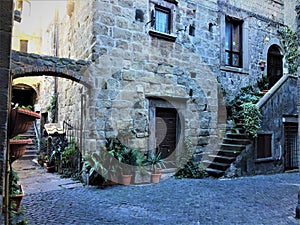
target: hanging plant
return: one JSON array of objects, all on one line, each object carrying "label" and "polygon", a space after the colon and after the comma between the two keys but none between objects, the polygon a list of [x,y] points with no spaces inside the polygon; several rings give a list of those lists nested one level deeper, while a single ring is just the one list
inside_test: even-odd
[{"label": "hanging plant", "polygon": [[298,55],[299,57],[298,48],[298,40],[297,33],[293,31],[288,27],[284,27],[284,28],[278,31],[282,38],[282,40],[281,41],[284,47],[285,53],[285,57],[288,64],[288,70],[289,74],[294,74],[297,72],[298,64]]}]

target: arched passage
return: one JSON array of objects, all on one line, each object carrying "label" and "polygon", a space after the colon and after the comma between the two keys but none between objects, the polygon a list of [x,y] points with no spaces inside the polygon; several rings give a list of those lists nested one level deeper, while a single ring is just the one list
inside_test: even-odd
[{"label": "arched passage", "polygon": [[283,55],[281,54],[279,46],[275,45],[271,45],[268,51],[267,60],[267,75],[269,82],[269,88],[270,88],[275,85],[280,78],[282,77],[283,73]]}]

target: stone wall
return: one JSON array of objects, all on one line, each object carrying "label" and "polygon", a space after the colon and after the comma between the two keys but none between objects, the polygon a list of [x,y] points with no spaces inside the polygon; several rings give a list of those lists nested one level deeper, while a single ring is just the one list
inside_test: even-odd
[{"label": "stone wall", "polygon": [[[10,110],[9,98],[10,94],[10,62],[11,46],[11,42],[13,15],[12,11],[13,7],[13,2],[9,0],[5,0],[1,2],[0,9],[0,34],[1,38],[0,49],[0,74],[1,78],[0,91],[0,103],[1,107],[0,112],[0,206],[1,210],[0,215],[2,219],[3,203],[6,203],[3,199],[4,193],[8,198],[8,192],[3,191],[5,187],[7,187],[6,170],[6,163],[7,143],[8,113]],[[6,219],[5,223],[9,221]],[[7,219],[7,215],[4,217]]]},{"label": "stone wall", "polygon": [[[125,1],[69,1],[68,17],[63,20],[60,27],[60,56],[82,59],[91,59],[93,63],[89,67],[88,73],[93,77],[94,86],[90,89],[84,89],[86,106],[84,110],[85,119],[84,124],[87,139],[86,148],[92,151],[96,150],[103,146],[105,137],[115,135],[120,128],[128,127],[135,128],[136,121],[146,127],[139,127],[144,133],[135,138],[132,144],[135,147],[143,146],[144,150],[148,149],[147,125],[149,121],[147,105],[150,97],[171,97],[175,99],[186,99],[186,110],[187,120],[185,124],[185,135],[191,137],[199,154],[208,148],[210,143],[216,144],[219,134],[218,113],[223,115],[227,113],[218,111],[218,96],[218,81],[227,94],[226,99],[231,99],[241,87],[256,82],[261,76],[259,61],[266,61],[268,48],[273,44],[277,44],[282,49],[277,29],[283,26],[285,15],[283,2],[279,0],[273,1],[225,1],[221,0],[199,1],[165,1],[159,0]],[[243,43],[244,59],[243,68],[239,69],[223,66],[224,56],[225,15],[243,20]],[[172,37],[176,36],[175,42],[168,41],[149,35],[151,28],[149,24],[151,7],[155,3],[166,5],[172,5]],[[59,103],[60,118],[70,118],[77,122],[80,118],[80,113],[75,103],[80,101],[80,87],[67,81],[59,80],[60,96],[64,96]],[[115,111],[122,112],[122,118],[117,126],[112,125],[109,119]],[[143,103],[137,111],[134,105],[137,99]],[[141,115],[145,115],[145,122],[141,122]],[[194,96],[189,96],[191,89]],[[195,27],[192,33],[190,27]]]},{"label": "stone wall", "polygon": [[[263,118],[260,129],[258,133],[272,133],[272,159],[267,162],[262,163],[257,160],[255,164],[255,168],[256,174],[262,174],[284,172],[284,125],[283,118],[287,116],[291,117],[297,115],[297,110],[296,106],[297,102],[297,95],[294,93],[297,93],[297,77],[290,76],[288,77],[283,77],[281,81],[276,84],[272,90],[271,88],[270,96],[265,96],[268,100],[263,99],[259,104],[260,110]],[[254,157],[256,154],[254,151]]]}]

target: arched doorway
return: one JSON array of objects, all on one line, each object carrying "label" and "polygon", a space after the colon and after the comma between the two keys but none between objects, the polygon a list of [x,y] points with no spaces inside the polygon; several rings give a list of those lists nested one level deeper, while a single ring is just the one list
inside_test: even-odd
[{"label": "arched doorway", "polygon": [[282,63],[283,56],[280,51],[279,47],[277,45],[273,45],[269,48],[267,58],[267,75],[269,82],[269,89],[275,85],[282,76],[283,74],[283,61]]},{"label": "arched doorway", "polygon": [[20,106],[31,106],[33,107],[36,102],[37,94],[35,90],[30,86],[25,84],[17,84],[12,87],[12,103],[17,104]]}]

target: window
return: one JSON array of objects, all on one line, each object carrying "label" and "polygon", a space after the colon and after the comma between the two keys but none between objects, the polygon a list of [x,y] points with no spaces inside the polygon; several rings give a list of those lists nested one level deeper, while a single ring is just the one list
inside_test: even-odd
[{"label": "window", "polygon": [[166,1],[158,0],[151,0],[150,3],[150,21],[146,24],[150,24],[149,34],[154,37],[165,40],[174,42],[176,39],[176,35],[172,32],[174,32],[174,18],[176,17],[177,1],[173,0],[164,0]]},{"label": "window", "polygon": [[237,67],[241,68],[242,66],[242,21],[228,17],[226,17],[225,26],[225,65],[228,66]]},{"label": "window", "polygon": [[20,40],[20,51],[23,52],[27,52],[28,50],[28,40]]},{"label": "window", "polygon": [[257,139],[257,159],[266,158],[271,158],[272,156],[272,134],[258,134]]},{"label": "window", "polygon": [[157,31],[169,34],[171,33],[171,23],[170,25],[171,18],[171,14],[170,9],[155,5],[155,17],[153,18],[154,20],[154,29]]}]

